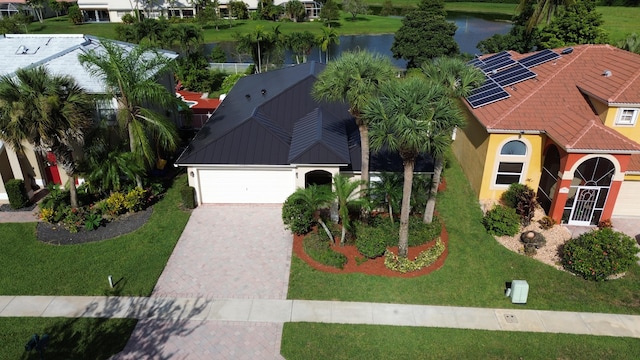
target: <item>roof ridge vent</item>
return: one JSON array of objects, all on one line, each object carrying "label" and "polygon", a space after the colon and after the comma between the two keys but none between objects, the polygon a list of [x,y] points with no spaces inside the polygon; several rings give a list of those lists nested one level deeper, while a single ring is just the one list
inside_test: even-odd
[{"label": "roof ridge vent", "polygon": [[20,45],[17,50],[16,53],[17,54],[26,54],[28,52],[28,48],[24,45]]},{"label": "roof ridge vent", "polygon": [[611,70],[606,69],[606,70],[603,71],[602,75],[605,77],[611,77],[612,75],[612,74]]},{"label": "roof ridge vent", "polygon": [[567,47],[569,48],[566,48],[561,51],[561,55],[567,55],[572,53],[574,49],[571,47]]}]

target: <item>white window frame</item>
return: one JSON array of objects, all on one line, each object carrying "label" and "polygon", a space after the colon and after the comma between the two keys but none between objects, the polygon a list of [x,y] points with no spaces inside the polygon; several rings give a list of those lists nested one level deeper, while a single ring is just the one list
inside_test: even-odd
[{"label": "white window frame", "polygon": [[[522,168],[518,175],[518,183],[523,183],[523,180],[528,170],[532,148],[530,142],[523,138],[514,137],[506,139],[498,146],[495,160],[491,186],[492,189],[506,189],[512,184],[501,184],[497,182],[500,175],[516,175],[516,173],[502,171],[502,172],[499,171],[500,165],[506,163],[522,164]],[[509,155],[501,153],[504,146],[511,141],[518,141],[524,144],[526,151],[524,155]]]},{"label": "white window frame", "polygon": [[[635,126],[638,117],[639,109],[635,108],[619,108],[616,115],[615,124],[617,126]],[[628,112],[631,113],[624,114]]]}]

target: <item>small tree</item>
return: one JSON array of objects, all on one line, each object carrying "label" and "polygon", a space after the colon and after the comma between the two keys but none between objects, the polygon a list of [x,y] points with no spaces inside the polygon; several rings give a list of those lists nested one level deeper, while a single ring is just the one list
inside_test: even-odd
[{"label": "small tree", "polygon": [[79,5],[73,5],[69,7],[68,12],[68,17],[69,21],[75,25],[78,25],[83,23],[84,18],[82,13],[78,6]]},{"label": "small tree", "polygon": [[352,16],[352,21],[355,21],[359,14],[365,15],[369,13],[369,7],[367,3],[363,0],[343,0],[342,5],[342,10],[351,14]]},{"label": "small tree", "polygon": [[394,9],[393,4],[391,0],[384,0],[380,13],[380,16],[389,16],[394,14]]},{"label": "small tree", "polygon": [[349,215],[349,208],[355,206],[360,206],[364,204],[365,200],[359,197],[361,191],[359,187],[365,183],[361,180],[351,180],[343,175],[336,175],[334,178],[334,193],[338,203],[338,210],[342,225],[342,230],[340,244],[344,245],[347,231],[351,225]]},{"label": "small tree", "polygon": [[340,15],[339,9],[337,3],[333,0],[327,0],[324,4],[320,11],[319,18],[326,26],[330,28],[332,23],[336,22],[339,18],[339,13]]},{"label": "small tree", "polygon": [[311,185],[306,188],[299,188],[288,198],[297,203],[301,202],[313,210],[313,220],[322,226],[330,241],[334,240],[330,231],[324,222],[321,216],[321,211],[329,206],[334,199],[334,195],[328,186],[323,186]]}]

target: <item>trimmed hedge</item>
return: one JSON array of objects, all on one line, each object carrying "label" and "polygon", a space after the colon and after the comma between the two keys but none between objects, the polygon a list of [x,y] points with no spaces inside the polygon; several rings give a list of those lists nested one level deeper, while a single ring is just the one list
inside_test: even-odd
[{"label": "trimmed hedge", "polygon": [[328,241],[321,239],[318,233],[313,232],[308,234],[303,240],[303,246],[305,253],[311,257],[314,260],[322,264],[342,269],[347,261],[346,256],[332,250]]},{"label": "trimmed hedge", "polygon": [[25,186],[24,180],[20,179],[12,179],[6,182],[5,187],[11,208],[15,209],[19,209],[25,207],[29,202]]},{"label": "trimmed hedge", "polygon": [[292,194],[284,201],[282,208],[282,219],[285,227],[293,233],[298,235],[307,234],[311,229],[315,222],[313,217],[314,209],[309,208],[301,199],[295,199]]},{"label": "trimmed hedge", "polygon": [[512,236],[518,232],[520,225],[520,216],[517,214],[515,209],[498,205],[487,212],[482,221],[485,228],[490,235],[501,236],[505,235]]}]

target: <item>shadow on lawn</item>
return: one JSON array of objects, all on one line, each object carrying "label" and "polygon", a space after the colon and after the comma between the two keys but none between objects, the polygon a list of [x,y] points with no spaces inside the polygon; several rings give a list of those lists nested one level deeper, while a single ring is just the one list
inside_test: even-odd
[{"label": "shadow on lawn", "polygon": [[[170,338],[187,336],[201,325],[203,313],[210,303],[206,300],[194,300],[190,303],[180,302],[170,298],[130,298],[108,297],[105,302],[104,297],[90,304],[84,311],[80,318],[63,319],[42,332],[50,335],[50,341],[44,353],[44,359],[171,359],[175,354],[165,350],[164,345]],[[23,359],[39,359],[38,353],[34,351],[24,354]]]}]

